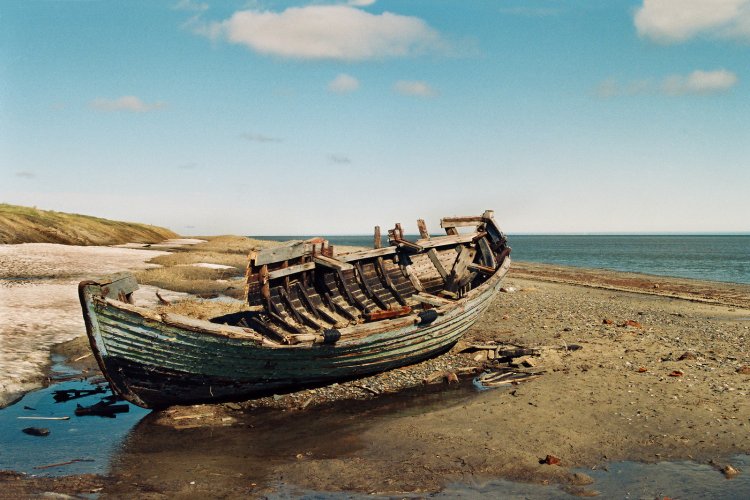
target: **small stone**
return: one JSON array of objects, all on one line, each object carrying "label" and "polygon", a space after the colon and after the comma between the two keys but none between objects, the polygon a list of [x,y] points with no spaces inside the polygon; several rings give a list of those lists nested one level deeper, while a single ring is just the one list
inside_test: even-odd
[{"label": "small stone", "polygon": [[539,461],[541,464],[554,465],[558,465],[561,463],[561,459],[553,455],[549,454],[543,459]]},{"label": "small stone", "polygon": [[680,356],[678,358],[679,361],[690,360],[696,360],[697,356],[694,352],[686,351]]},{"label": "small stone", "polygon": [[623,327],[632,327],[641,329],[643,328],[642,324],[634,320],[626,320],[626,321],[618,325],[618,326]]},{"label": "small stone", "polygon": [[42,437],[46,437],[50,434],[50,430],[47,428],[32,427],[28,427],[21,430],[23,432],[29,435]]},{"label": "small stone", "polygon": [[727,465],[721,469],[721,471],[725,476],[728,479],[732,478],[737,475],[738,475],[740,471],[732,466],[733,465]]},{"label": "small stone", "polygon": [[680,377],[684,375],[684,372],[680,370],[675,370],[670,373],[669,374],[670,377]]},{"label": "small stone", "polygon": [[743,375],[750,375],[750,365],[745,365],[737,369],[737,373]]},{"label": "small stone", "polygon": [[648,371],[647,368],[643,367],[639,367],[637,370],[638,373],[644,373]]},{"label": "small stone", "polygon": [[610,319],[606,318],[604,318],[601,324],[610,325],[614,324],[614,321]]}]

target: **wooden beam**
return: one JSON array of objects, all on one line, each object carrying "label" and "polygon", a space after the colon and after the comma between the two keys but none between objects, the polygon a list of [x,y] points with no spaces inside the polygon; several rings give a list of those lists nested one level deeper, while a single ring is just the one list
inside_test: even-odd
[{"label": "wooden beam", "polygon": [[376,321],[386,319],[390,319],[403,316],[410,314],[412,310],[410,306],[404,306],[400,308],[369,312],[365,314],[366,321]]},{"label": "wooden beam", "polygon": [[435,249],[434,248],[430,248],[427,253],[428,256],[442,278],[445,283],[446,279],[447,281],[448,273],[443,266]]},{"label": "wooden beam", "polygon": [[321,255],[317,255],[313,257],[313,261],[317,264],[333,269],[338,270],[349,270],[353,269],[353,266],[336,258],[332,258]]},{"label": "wooden beam", "polygon": [[485,274],[490,275],[494,274],[496,270],[494,268],[473,263],[468,265],[468,269],[475,270],[481,272]]},{"label": "wooden beam", "polygon": [[430,236],[428,231],[426,225],[425,221],[422,219],[418,219],[417,224],[421,239],[430,239]]},{"label": "wooden beam", "polygon": [[380,226],[375,226],[374,228],[374,232],[373,249],[377,249],[382,247],[382,243],[381,232]]},{"label": "wooden beam", "polygon": [[349,262],[371,258],[395,254],[397,251],[397,247],[393,246],[389,247],[379,248],[376,249],[359,251],[337,256],[338,259],[344,262]]},{"label": "wooden beam", "polygon": [[448,217],[441,219],[441,228],[452,228],[459,227],[476,226],[484,221],[483,216],[459,216],[455,217]]},{"label": "wooden beam", "polygon": [[476,253],[476,249],[474,248],[461,247],[461,251],[451,271],[446,287],[447,291],[456,291],[460,282],[464,277],[468,270],[468,267],[472,262]]},{"label": "wooden beam", "polygon": [[287,242],[287,243],[281,246],[269,248],[260,251],[256,254],[254,265],[258,266],[297,258],[311,251],[312,245],[306,242],[298,240]]},{"label": "wooden beam", "polygon": [[268,279],[274,279],[287,276],[301,272],[313,269],[315,266],[315,262],[309,262],[307,263],[295,265],[280,269],[272,271],[268,273]]}]

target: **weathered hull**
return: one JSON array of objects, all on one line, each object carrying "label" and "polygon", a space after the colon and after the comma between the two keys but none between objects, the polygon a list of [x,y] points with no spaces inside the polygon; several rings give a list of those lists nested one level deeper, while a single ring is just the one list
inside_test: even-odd
[{"label": "weathered hull", "polygon": [[504,268],[480,287],[470,292],[458,305],[426,324],[396,320],[381,321],[379,327],[382,332],[330,345],[322,344],[310,346],[294,345],[269,348],[258,343],[256,339],[246,339],[207,334],[200,329],[168,324],[140,314],[132,308],[122,309],[108,301],[96,300],[91,288],[81,287],[81,298],[90,342],[101,368],[115,391],[134,404],[150,408],[206,402],[239,401],[274,393],[282,393],[341,380],[359,377],[415,363],[442,353],[451,348],[489,305],[496,293],[510,260]]}]

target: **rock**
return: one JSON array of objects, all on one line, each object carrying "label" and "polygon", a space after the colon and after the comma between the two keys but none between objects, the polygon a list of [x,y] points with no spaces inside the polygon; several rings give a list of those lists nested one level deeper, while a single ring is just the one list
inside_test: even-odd
[{"label": "rock", "polygon": [[225,403],[225,407],[232,410],[241,410],[242,408],[239,404],[231,402],[229,403]]},{"label": "rock", "polygon": [[728,480],[734,477],[739,474],[740,471],[732,466],[733,465],[727,465],[721,469],[721,471],[725,476]]},{"label": "rock", "polygon": [[450,372],[446,374],[445,379],[448,384],[456,383],[458,385],[459,381],[457,374],[453,372]]},{"label": "rock", "polygon": [[671,372],[668,376],[673,377],[680,377],[684,375],[684,372],[680,370],[675,370]]},{"label": "rock", "polygon": [[644,373],[648,371],[647,368],[643,367],[639,367],[637,370],[638,373]]},{"label": "rock", "polygon": [[553,455],[549,454],[545,457],[545,458],[540,460],[540,464],[555,465],[560,465],[561,461],[561,459]]},{"label": "rock", "polygon": [[508,293],[512,293],[516,292],[516,289],[513,287],[501,287],[500,290],[500,292]]},{"label": "rock", "polygon": [[569,479],[571,484],[578,486],[582,486],[587,485],[594,483],[594,479],[590,476],[584,473],[574,473]]},{"label": "rock", "polygon": [[654,284],[653,287],[655,289],[659,289],[660,287],[660,285],[658,284]]},{"label": "rock", "polygon": [[50,430],[47,428],[32,427],[28,427],[23,429],[22,428],[22,432],[34,436],[45,437],[50,434]]},{"label": "rock", "polygon": [[606,318],[604,318],[601,324],[610,325],[614,324],[614,321],[610,319]]},{"label": "rock", "polygon": [[691,360],[695,360],[697,359],[697,355],[693,352],[689,351],[685,351],[682,355],[678,357],[678,361]]},{"label": "rock", "polygon": [[750,375],[750,365],[745,365],[737,369],[737,373],[743,375]]}]

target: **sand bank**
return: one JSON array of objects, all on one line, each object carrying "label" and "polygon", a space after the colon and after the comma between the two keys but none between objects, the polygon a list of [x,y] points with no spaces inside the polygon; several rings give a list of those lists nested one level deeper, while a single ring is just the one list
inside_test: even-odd
[{"label": "sand bank", "polygon": [[40,386],[44,380],[44,372],[49,363],[50,346],[84,335],[85,331],[77,294],[77,282],[88,277],[130,269],[143,269],[154,266],[144,263],[150,259],[169,252],[151,250],[88,246],[87,247],[42,243],[30,243],[14,245],[0,245],[0,407],[4,406],[18,394]]}]

